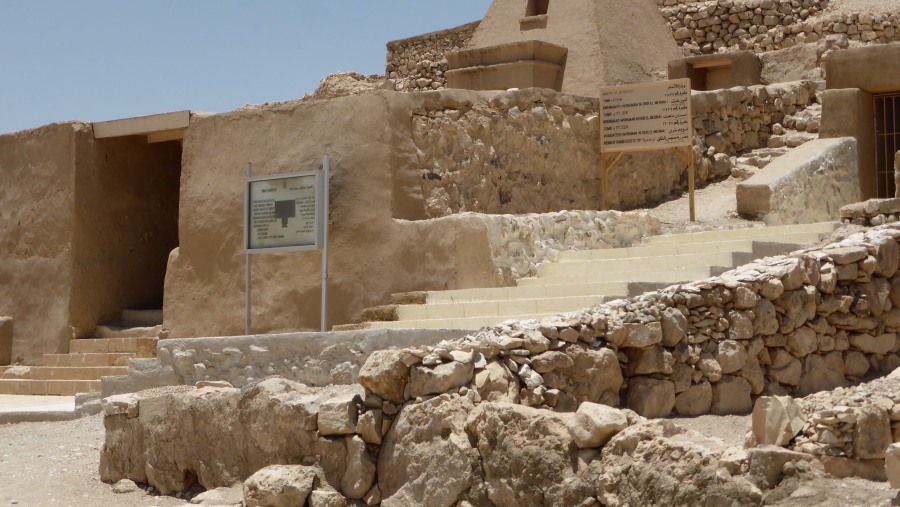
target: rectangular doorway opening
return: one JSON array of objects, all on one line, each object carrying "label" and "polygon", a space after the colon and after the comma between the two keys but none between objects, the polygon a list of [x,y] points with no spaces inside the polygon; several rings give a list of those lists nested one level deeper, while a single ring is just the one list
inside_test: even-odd
[{"label": "rectangular doorway opening", "polygon": [[874,95],[875,145],[875,172],[878,198],[895,198],[896,187],[894,177],[895,156],[900,147],[900,119],[896,113],[900,113],[900,93]]}]

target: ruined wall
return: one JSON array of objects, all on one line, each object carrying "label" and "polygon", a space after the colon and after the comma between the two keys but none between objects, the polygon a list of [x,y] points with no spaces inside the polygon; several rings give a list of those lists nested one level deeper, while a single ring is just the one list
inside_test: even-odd
[{"label": "ruined wall", "polygon": [[72,322],[77,337],[91,337],[96,325],[117,320],[120,310],[128,308],[162,308],[163,284],[169,253],[178,245],[177,228],[181,148],[178,142],[148,144],[142,136],[95,140],[87,133],[78,145],[78,168],[75,184],[75,199],[79,203],[75,210]]},{"label": "ruined wall", "polygon": [[387,43],[387,54],[386,77],[392,82],[394,91],[424,91],[444,88],[446,84],[444,73],[447,69],[447,61],[444,55],[448,52],[463,49],[468,45],[480,22],[476,21],[462,26]]},{"label": "ruined wall", "polygon": [[865,43],[885,43],[900,40],[900,14],[893,12],[828,12],[829,0],[788,1],[784,0],[719,0],[712,2],[691,2],[667,0],[657,0],[664,18],[674,34],[675,39],[686,55],[714,53],[721,50],[734,49],[749,50],[759,53],[786,48],[805,43],[814,43],[833,35]]},{"label": "ruined wall", "polygon": [[73,286],[72,269],[73,216],[75,209],[75,154],[77,139],[90,131],[89,126],[78,123],[62,123],[0,136],[0,315],[12,317],[15,323],[12,347],[12,360],[19,358],[31,363],[47,352],[68,352],[69,326],[69,308]]}]

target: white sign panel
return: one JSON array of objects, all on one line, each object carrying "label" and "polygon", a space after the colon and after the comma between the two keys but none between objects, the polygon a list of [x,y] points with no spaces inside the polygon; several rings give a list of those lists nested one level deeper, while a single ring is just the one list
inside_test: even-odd
[{"label": "white sign panel", "polygon": [[320,249],[321,186],[320,172],[306,172],[270,177],[250,178],[246,180],[245,195],[245,246],[247,253],[311,249]]},{"label": "white sign panel", "polygon": [[617,152],[659,149],[692,145],[690,86],[690,79],[674,80],[601,88],[600,95],[601,100],[602,152]]}]

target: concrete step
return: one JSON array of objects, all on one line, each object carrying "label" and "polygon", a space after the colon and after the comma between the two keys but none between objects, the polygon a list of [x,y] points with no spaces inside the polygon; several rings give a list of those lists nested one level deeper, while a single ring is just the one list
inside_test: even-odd
[{"label": "concrete step", "polygon": [[0,378],[7,379],[38,380],[99,380],[102,376],[121,375],[126,375],[128,370],[127,366],[92,366],[70,367],[48,366],[29,366],[27,373],[11,375],[7,372],[12,368],[19,368],[12,371],[21,371],[22,367],[14,367],[6,368],[0,372]]},{"label": "concrete step", "polygon": [[490,301],[451,302],[442,304],[402,305],[397,308],[397,316],[399,321],[414,320],[449,319],[484,317],[497,317],[504,321],[510,315],[551,314],[578,310],[599,305],[611,299],[609,296],[597,295],[590,296],[578,296],[526,299],[502,299]]},{"label": "concrete step", "polygon": [[143,337],[105,338],[82,339],[70,340],[70,353],[134,353],[138,357],[155,357],[156,353],[156,345],[158,337]]},{"label": "concrete step", "polygon": [[682,242],[667,244],[644,244],[632,247],[560,252],[556,262],[592,260],[644,258],[656,258],[672,256],[740,252],[753,252],[757,249],[764,249],[763,244],[792,245],[797,249],[809,244],[818,242],[819,234],[813,234],[809,235],[800,234],[787,238],[781,237],[765,239],[745,239],[725,240],[717,242],[706,241],[693,243],[689,242]]},{"label": "concrete step", "polygon": [[44,354],[41,360],[42,366],[58,366],[62,367],[81,366],[127,366],[128,359],[137,357],[136,353],[72,353],[70,354]]},{"label": "concrete step", "polygon": [[59,396],[73,396],[77,393],[101,392],[101,380],[56,380],[0,379],[0,394],[24,395]]},{"label": "concrete step", "polygon": [[549,283],[541,285],[488,288],[463,289],[428,292],[426,305],[439,304],[531,299],[583,296],[594,296],[598,295],[620,297],[625,296],[628,292],[628,282],[589,282],[581,279],[578,283]]},{"label": "concrete step", "polygon": [[406,320],[386,322],[369,322],[361,324],[363,329],[461,329],[476,330],[484,327],[493,326],[510,319],[520,320],[531,319],[538,319],[559,315],[560,311],[543,314],[529,314],[500,316],[487,316],[441,319]]},{"label": "concrete step", "polygon": [[558,275],[551,277],[543,277],[523,278],[518,281],[518,286],[529,286],[555,284],[574,284],[588,279],[595,282],[634,282],[673,283],[703,279],[721,273],[724,266],[702,266],[677,269],[650,270],[638,271],[612,271],[588,274],[578,272]]},{"label": "concrete step", "polygon": [[[795,239],[799,237],[820,237],[831,234],[840,224],[836,222],[821,222],[817,223],[745,228],[722,230],[716,230],[688,233],[681,233],[648,237],[642,242],[647,245],[681,243],[717,242],[741,239],[770,239],[774,237],[786,237],[788,242],[807,243],[806,239]],[[817,242],[813,240],[808,243]]]}]

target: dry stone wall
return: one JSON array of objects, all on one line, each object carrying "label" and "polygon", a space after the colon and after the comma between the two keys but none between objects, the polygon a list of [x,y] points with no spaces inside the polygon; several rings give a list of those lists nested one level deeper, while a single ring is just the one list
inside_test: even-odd
[{"label": "dry stone wall", "polygon": [[463,49],[467,46],[480,22],[474,22],[454,28],[396,41],[389,42],[387,46],[387,54],[386,77],[392,82],[394,90],[404,92],[423,91],[441,89],[447,85],[444,75],[448,67],[447,61],[444,55],[448,52]]},{"label": "dry stone wall", "polygon": [[686,55],[705,54],[734,49],[749,50],[759,53],[786,48],[805,43],[814,43],[833,36],[863,43],[887,43],[900,39],[900,14],[893,12],[825,12],[829,4],[829,0],[727,0],[703,1],[657,0],[664,18],[673,32],[675,39]]},{"label": "dry stone wall", "polygon": [[[413,111],[412,136],[416,149],[420,188],[427,216],[432,218],[468,211],[497,214],[558,211],[560,205],[568,209],[596,209],[599,204],[599,101],[545,90],[522,90],[496,93],[487,101],[454,102],[450,105],[436,100]],[[806,136],[784,136],[783,122],[813,133],[818,131],[818,122],[794,119],[815,102],[815,87],[808,81],[799,81],[774,85],[692,93],[693,125],[700,141],[695,147],[698,183],[729,176],[732,168],[731,156],[771,144],[796,146],[807,140]],[[669,151],[625,154],[610,171],[610,202],[612,209],[627,209],[649,205],[687,187],[686,164]]]}]

